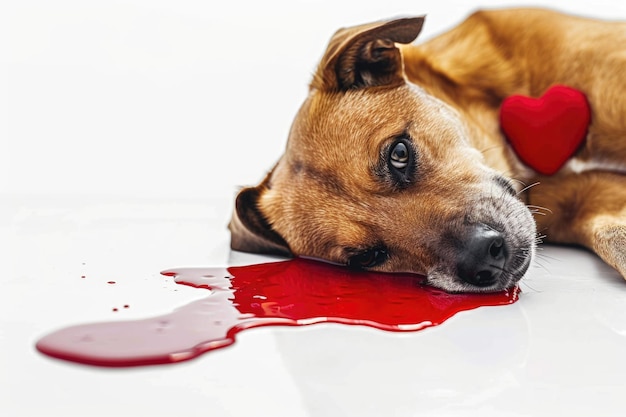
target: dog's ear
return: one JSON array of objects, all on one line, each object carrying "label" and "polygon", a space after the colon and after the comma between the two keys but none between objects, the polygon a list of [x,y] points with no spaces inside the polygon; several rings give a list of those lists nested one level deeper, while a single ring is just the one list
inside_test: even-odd
[{"label": "dog's ear", "polygon": [[234,211],[229,225],[229,229],[231,233],[231,248],[238,251],[286,256],[291,256],[290,250],[284,239],[276,232],[272,229],[270,224],[261,211],[259,205],[259,201],[262,195],[267,189],[271,172],[261,184],[255,187],[250,187],[242,189],[238,194],[236,198]]},{"label": "dog's ear", "polygon": [[348,89],[399,84],[404,82],[402,59],[396,43],[407,44],[415,40],[421,30],[424,20],[424,16],[368,24],[354,27],[340,29],[333,36],[314,76],[311,87],[322,90],[337,91],[344,91]]}]

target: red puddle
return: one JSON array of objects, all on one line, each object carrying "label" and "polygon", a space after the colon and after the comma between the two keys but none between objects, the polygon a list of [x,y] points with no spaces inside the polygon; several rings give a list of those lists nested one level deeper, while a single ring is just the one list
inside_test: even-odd
[{"label": "red puddle", "polygon": [[519,289],[487,294],[451,294],[423,285],[421,277],[407,274],[388,274],[351,271],[345,268],[303,259],[295,259],[289,261],[230,268],[185,268],[163,271],[163,275],[174,277],[177,283],[210,290],[208,297],[179,308],[171,313],[149,319],[86,324],[65,328],[47,335],[37,342],[36,347],[42,353],[57,358],[90,365],[119,367],[173,363],[194,358],[206,352],[233,344],[238,332],[250,328],[272,325],[306,325],[323,322],[369,326],[388,331],[415,331],[439,324],[459,312],[479,307],[511,304],[518,299]]}]

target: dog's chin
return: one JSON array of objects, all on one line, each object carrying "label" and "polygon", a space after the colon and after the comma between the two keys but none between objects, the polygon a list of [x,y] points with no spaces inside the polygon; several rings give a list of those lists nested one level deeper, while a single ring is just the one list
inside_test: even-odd
[{"label": "dog's chin", "polygon": [[436,268],[427,273],[426,277],[425,284],[435,287],[450,293],[484,293],[504,291],[516,287],[528,270],[532,260],[533,254],[528,254],[517,268],[511,271],[505,271],[495,280],[487,285],[483,285],[479,286],[465,281],[453,273],[444,272],[444,268]]}]

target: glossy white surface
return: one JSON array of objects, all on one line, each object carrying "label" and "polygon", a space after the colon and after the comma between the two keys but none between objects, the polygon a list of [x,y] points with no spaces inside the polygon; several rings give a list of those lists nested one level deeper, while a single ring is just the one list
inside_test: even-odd
[{"label": "glossy white surface", "polygon": [[[479,5],[461,1],[420,2],[416,1],[356,2],[314,1],[225,3],[140,1],[95,3],[66,1],[23,1],[0,5],[1,48],[0,69],[0,133],[0,252],[3,262],[0,295],[0,416],[351,416],[555,416],[621,416],[626,385],[626,281],[591,254],[575,248],[545,247],[524,282],[520,300],[512,306],[483,308],[457,315],[441,326],[414,333],[398,334],[360,327],[325,324],[301,328],[260,328],[241,333],[235,345],[177,365],[127,369],[101,369],[52,360],[35,352],[33,343],[46,332],[76,323],[147,317],[167,312],[205,295],[202,291],[176,285],[158,272],[171,267],[254,263],[270,259],[229,252],[226,227],[237,186],[256,183],[281,153],[291,119],[305,93],[309,76],[331,33],[339,27],[392,16],[429,13],[424,39],[455,23]],[[626,7],[623,2],[575,3],[562,0],[549,3],[581,14],[626,19]],[[481,5],[501,5],[505,2],[485,1]]]}]

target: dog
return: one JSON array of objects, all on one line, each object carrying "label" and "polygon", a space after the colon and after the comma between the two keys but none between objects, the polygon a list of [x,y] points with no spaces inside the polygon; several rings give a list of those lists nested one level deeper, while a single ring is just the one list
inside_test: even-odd
[{"label": "dog", "polygon": [[[242,188],[236,197],[234,213],[230,225],[232,250],[312,258],[360,269],[388,272],[409,272],[425,275],[426,283],[449,292],[477,292],[498,291],[515,286],[526,273],[542,237],[545,241],[586,246],[626,277],[626,43],[626,24],[593,20],[542,9],[479,10],[451,30],[421,44],[414,44],[425,17],[404,18],[341,29],[333,35],[311,81],[309,92],[292,125],[284,154],[258,187]],[[591,109],[591,122],[584,142],[570,160],[554,175],[543,175],[521,162],[506,140],[499,122],[499,111],[504,99],[514,94],[537,97],[556,84],[569,86],[584,93]]]}]

